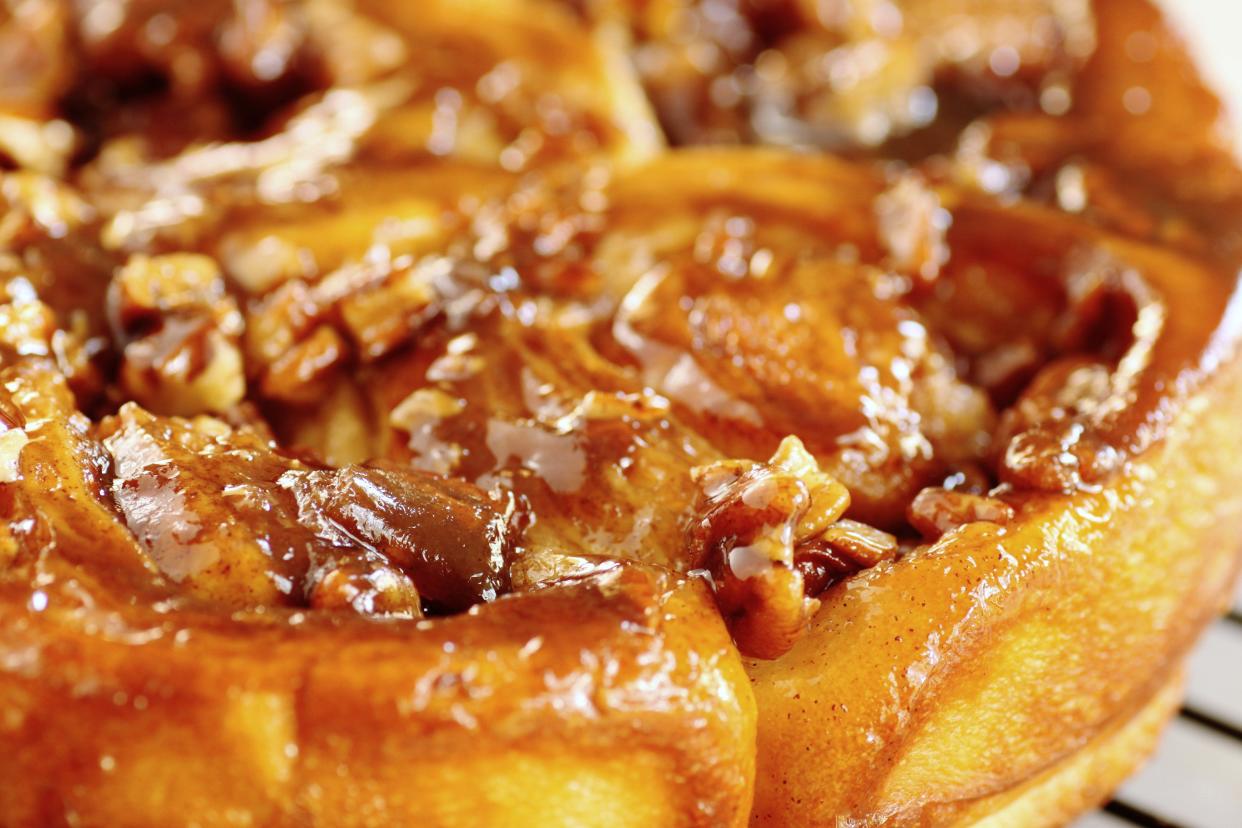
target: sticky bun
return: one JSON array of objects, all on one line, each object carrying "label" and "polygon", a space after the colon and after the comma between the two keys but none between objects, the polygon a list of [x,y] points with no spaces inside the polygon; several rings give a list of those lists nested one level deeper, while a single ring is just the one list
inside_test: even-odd
[{"label": "sticky bun", "polygon": [[1242,262],[1242,177],[1221,126],[1221,110],[1174,31],[1147,0],[308,0],[22,0],[0,14],[0,824],[11,826],[869,826],[1056,826],[1098,802],[1141,760],[1178,701],[1182,657],[1232,589],[1242,520],[1242,378],[1236,274]]}]

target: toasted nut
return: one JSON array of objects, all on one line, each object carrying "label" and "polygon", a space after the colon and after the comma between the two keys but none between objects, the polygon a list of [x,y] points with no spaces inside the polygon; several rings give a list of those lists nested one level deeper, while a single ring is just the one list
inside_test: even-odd
[{"label": "toasted nut", "polygon": [[145,407],[158,413],[182,416],[223,411],[239,403],[246,393],[242,358],[235,341],[219,332],[204,320],[189,320],[187,324],[171,324],[171,320],[160,332],[131,343],[125,349],[120,374],[121,384],[125,391]]},{"label": "toasted nut", "polygon": [[245,350],[248,363],[256,367],[269,366],[314,329],[322,314],[322,310],[312,297],[309,286],[299,279],[284,284],[260,301],[252,304],[248,311]]},{"label": "toasted nut", "polygon": [[555,550],[543,549],[526,549],[515,559],[510,567],[511,584],[514,591],[535,589],[590,575],[616,565],[616,559],[600,556],[570,554]]},{"label": "toasted nut", "polygon": [[690,523],[688,539],[694,562],[712,572],[717,601],[740,648],[749,655],[773,659],[792,647],[819,604],[813,596],[836,579],[896,554],[896,540],[889,535],[841,518],[849,504],[849,494],[843,485],[822,470],[796,437],[789,436],[767,463],[727,460],[694,469],[691,473],[704,492],[695,519]]},{"label": "toasted nut", "polygon": [[[421,595],[438,607],[459,612],[478,602],[492,600],[510,589],[508,569],[516,542],[515,516],[517,507],[513,501],[495,500],[471,484],[393,465],[375,465],[364,467],[352,466],[336,471],[317,471],[281,479],[297,500],[300,519],[321,537],[333,539],[341,546],[362,545],[377,552],[376,559],[409,574]],[[342,597],[381,586],[393,596],[407,594],[392,578],[367,568],[355,569],[341,577],[353,585],[347,589],[340,583]]]},{"label": "toasted nut", "polygon": [[842,519],[827,528],[820,537],[823,542],[846,559],[863,568],[873,566],[885,560],[891,560],[896,556],[898,549],[898,540],[891,534],[857,521]]},{"label": "toasted nut", "polygon": [[262,380],[261,391],[266,397],[289,402],[306,403],[321,397],[337,371],[343,364],[348,354],[348,347],[340,335],[331,327],[324,325],[319,327],[308,337],[291,348],[270,365]]},{"label": "toasted nut", "polygon": [[912,526],[929,540],[935,540],[951,530],[963,525],[982,521],[1003,524],[1012,519],[1015,513],[1012,507],[998,499],[935,487],[924,488],[915,498],[908,509],[908,519]]},{"label": "toasted nut", "polygon": [[347,558],[319,568],[308,576],[307,589],[309,606],[314,609],[345,610],[368,616],[418,618],[423,615],[418,591],[410,577],[399,569],[390,565],[380,555],[372,555],[364,559],[356,557]]},{"label": "toasted nut", "polygon": [[378,283],[352,293],[340,301],[341,316],[362,356],[368,360],[379,358],[408,340],[439,308],[437,292],[433,284],[436,269],[428,267],[413,267],[396,270]]},{"label": "toasted nut", "polygon": [[277,236],[266,235],[257,240],[226,238],[220,248],[221,259],[233,281],[250,295],[262,295],[287,280],[313,274],[313,260],[302,249],[290,242]]},{"label": "toasted nut", "polygon": [[420,388],[411,393],[390,412],[389,421],[395,427],[412,434],[429,422],[433,422],[460,413],[466,405],[463,401],[436,388]]},{"label": "toasted nut", "polygon": [[0,304],[0,345],[18,355],[48,355],[52,349],[52,339],[57,327],[55,315],[51,308],[39,300]]},{"label": "toasted nut", "polygon": [[1040,371],[1015,405],[1005,412],[1000,424],[997,443],[1001,449],[1000,480],[1022,488],[1066,492],[1092,485],[1105,478],[1124,461],[1119,451],[1098,436],[1095,424],[1115,401],[1112,373],[1106,364],[1084,357],[1070,357],[1049,364]]},{"label": "toasted nut", "polygon": [[211,258],[197,254],[171,254],[157,257],[133,255],[116,275],[109,288],[109,309],[115,326],[126,332],[134,331],[145,323],[149,324],[168,314],[201,311],[220,312],[231,321],[237,314],[236,307],[231,305],[220,270]]},{"label": "toasted nut", "polygon": [[129,395],[157,413],[189,416],[205,412],[220,412],[238,404],[245,395],[245,373],[238,341],[244,323],[234,300],[228,295],[219,269],[211,258],[192,254],[176,254],[154,257],[134,255],[116,275],[109,287],[109,314],[115,329],[126,339],[120,373],[122,387]]},{"label": "toasted nut", "polygon": [[20,455],[23,448],[29,441],[29,436],[22,428],[11,428],[0,434],[0,483],[10,483],[20,479]]}]

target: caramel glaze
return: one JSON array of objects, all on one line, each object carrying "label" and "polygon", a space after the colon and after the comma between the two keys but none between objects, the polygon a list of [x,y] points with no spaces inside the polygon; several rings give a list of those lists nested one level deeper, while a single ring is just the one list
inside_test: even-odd
[{"label": "caramel glaze", "polygon": [[[684,777],[703,824],[737,823],[748,807],[751,698],[711,598],[742,654],[775,659],[795,647],[832,587],[871,567],[920,560],[960,526],[995,533],[1071,493],[1098,493],[1161,440],[1172,416],[1234,353],[1242,177],[1215,133],[1219,104],[1186,76],[1185,54],[1145,2],[973,4],[969,38],[949,26],[956,3],[905,2],[903,19],[816,16],[814,3],[600,2],[255,3],[38,4],[0,25],[0,153],[14,169],[3,176],[0,484],[5,670],[32,694],[44,679],[57,694],[169,694],[254,670],[252,685],[299,693],[297,749],[326,763],[336,746],[316,743],[315,727],[353,744],[382,728],[409,676],[420,676],[415,704],[428,729],[458,726],[519,741],[547,723],[504,706],[523,697],[558,710],[592,707],[692,763]],[[682,148],[666,152],[643,85],[672,143],[763,142],[800,148]],[[330,705],[374,693],[359,724],[342,722]],[[708,720],[694,742],[670,747],[690,713]],[[14,807],[13,814],[52,814],[55,792]],[[57,759],[28,754],[22,766],[59,774]],[[17,730],[54,726],[31,713]],[[575,713],[557,726],[590,729]]]}]

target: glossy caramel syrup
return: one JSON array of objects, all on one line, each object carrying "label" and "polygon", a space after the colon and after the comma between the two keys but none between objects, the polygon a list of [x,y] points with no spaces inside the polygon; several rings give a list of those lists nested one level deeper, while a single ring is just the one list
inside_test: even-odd
[{"label": "glossy caramel syrup", "polygon": [[706,578],[741,650],[772,658],[791,647],[827,587],[881,561],[898,559],[966,522],[1009,522],[1032,496],[1096,488],[1159,437],[1171,406],[1197,384],[1232,340],[1242,181],[1216,131],[1218,104],[1208,91],[1172,96],[1162,86],[1185,60],[1144,3],[912,1],[897,5],[709,0],[511,3],[485,26],[453,2],[277,4],[251,0],[173,13],[158,3],[33,3],[0,23],[0,197],[4,430],[0,446],[11,547],[2,569],[9,586],[76,601],[65,574],[81,566],[102,589],[175,612],[288,613],[414,621],[583,577],[616,558]]}]

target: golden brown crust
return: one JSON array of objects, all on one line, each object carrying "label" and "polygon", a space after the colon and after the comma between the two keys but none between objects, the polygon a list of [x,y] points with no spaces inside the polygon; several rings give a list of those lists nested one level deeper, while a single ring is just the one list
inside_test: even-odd
[{"label": "golden brown crust", "polygon": [[[1073,752],[1125,707],[1150,697],[1152,678],[1175,669],[1192,641],[1229,595],[1237,575],[1236,534],[1242,511],[1231,465],[1220,462],[1236,444],[1229,416],[1242,388],[1236,363],[1211,382],[1186,409],[1201,412],[1178,422],[1160,446],[1134,463],[1133,473],[1098,492],[1030,504],[1004,531],[984,523],[960,528],[924,555],[870,571],[829,594],[810,635],[783,661],[750,664],[760,711],[760,766],[755,819],[761,824],[798,824],[794,812],[823,820],[829,815],[887,813],[916,823],[957,803],[1005,791]],[[810,723],[832,722],[819,739],[824,750],[842,758],[828,771],[790,750]],[[796,778],[800,800],[795,807],[783,793]],[[796,684],[801,698],[789,700],[785,689]],[[1134,611],[1148,601],[1152,613]],[[780,765],[762,758],[780,755]]]},{"label": "golden brown crust", "polygon": [[951,817],[946,819],[933,811],[930,820],[986,828],[1055,826],[1065,824],[1094,806],[1102,804],[1116,787],[1153,751],[1164,726],[1175,715],[1183,693],[1183,678],[1179,675],[1164,683],[1138,711],[1124,714],[1097,734],[1092,740],[1062,761],[1025,781],[1020,787],[976,801],[967,806],[951,805],[947,810]]},{"label": "golden brown crust", "polygon": [[[4,741],[10,752],[0,776],[3,818],[8,824],[164,824],[173,804],[209,824],[226,823],[234,812],[265,823],[325,822],[368,826],[421,818],[440,825],[479,825],[510,811],[519,824],[543,824],[586,812],[595,796],[638,807],[633,813],[599,810],[596,824],[738,824],[745,816],[753,735],[753,704],[743,674],[700,585],[646,569],[612,564],[573,581],[415,627],[276,610],[234,614],[110,595],[93,584],[94,569],[55,559],[29,563],[37,574],[24,590],[9,581],[4,595]],[[54,526],[93,527],[95,556],[109,553],[107,533],[120,534],[114,517],[79,494]],[[25,492],[10,501],[7,521],[35,538],[51,528],[46,495],[35,512]],[[581,801],[566,800],[562,782],[585,764],[591,767]],[[465,810],[461,797],[467,788],[484,800]],[[516,809],[510,796],[520,784],[526,798]],[[19,559],[37,550],[18,540]]]},{"label": "golden brown crust", "polygon": [[[208,823],[226,823],[235,812],[263,822],[330,821],[335,824],[374,825],[425,817],[444,825],[481,824],[508,808],[516,785],[530,798],[513,813],[531,825],[584,813],[593,797],[639,800],[633,813],[599,812],[599,824],[645,824],[648,818],[684,824],[740,823],[745,817],[752,764],[753,702],[739,663],[701,585],[650,569],[611,564],[559,585],[479,607],[470,613],[412,626],[270,608],[232,613],[177,598],[150,577],[97,477],[107,468],[80,415],[65,416],[69,391],[49,365],[6,369],[3,380],[12,417],[33,435],[19,456],[20,477],[5,487],[6,577],[3,586],[3,738],[10,755],[0,773],[0,816],[8,824],[165,824],[172,803]],[[608,754],[577,804],[567,803],[558,781],[597,753]],[[478,788],[477,772],[493,781],[492,804],[462,811],[463,782]],[[547,775],[546,791],[525,786]]]}]

